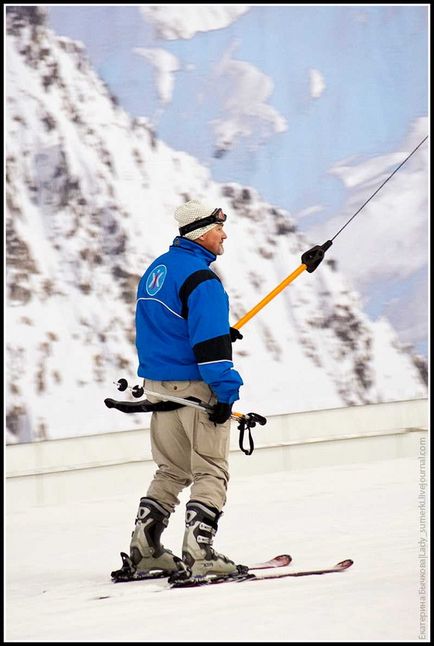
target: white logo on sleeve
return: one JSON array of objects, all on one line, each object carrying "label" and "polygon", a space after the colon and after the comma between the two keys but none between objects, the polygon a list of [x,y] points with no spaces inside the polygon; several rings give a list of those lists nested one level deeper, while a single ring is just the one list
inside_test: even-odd
[{"label": "white logo on sleeve", "polygon": [[147,279],[146,284],[146,291],[150,296],[154,296],[162,287],[167,274],[167,267],[164,265],[157,265],[150,273]]}]

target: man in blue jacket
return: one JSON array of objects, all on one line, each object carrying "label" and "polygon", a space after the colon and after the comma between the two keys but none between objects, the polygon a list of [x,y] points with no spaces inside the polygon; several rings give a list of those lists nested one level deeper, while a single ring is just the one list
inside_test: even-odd
[{"label": "man in blue jacket", "polygon": [[130,548],[130,557],[138,573],[145,575],[151,570],[159,570],[168,574],[179,569],[179,559],[161,545],[160,536],[177,504],[179,491],[191,485],[190,499],[186,507],[186,524],[182,550],[182,560],[192,571],[193,576],[202,576],[209,573],[230,574],[237,571],[235,563],[212,548],[213,540],[226,498],[231,410],[234,402],[239,399],[239,389],[243,382],[239,374],[233,367],[231,342],[241,337],[240,333],[229,325],[229,301],[220,279],[208,266],[224,253],[223,244],[227,236],[223,228],[226,216],[221,209],[192,200],[175,209],[180,235],[176,237],[168,252],[157,258],[146,271],[139,284],[136,311],[136,340],[139,362],[138,375],[144,378],[146,389],[160,393],[185,397],[193,396],[214,406],[212,414],[187,406],[168,412],[153,412],[151,422],[151,442],[153,458],[158,467],[145,497],[141,498]]}]

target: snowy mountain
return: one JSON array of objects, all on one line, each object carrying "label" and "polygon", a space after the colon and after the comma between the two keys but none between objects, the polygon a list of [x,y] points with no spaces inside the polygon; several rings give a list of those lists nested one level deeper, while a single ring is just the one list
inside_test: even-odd
[{"label": "snowy mountain", "polygon": [[[120,396],[112,382],[125,376],[131,385],[138,383],[134,323],[135,297],[138,280],[152,259],[166,250],[177,233],[173,211],[184,200],[199,198],[223,208],[228,215],[226,252],[212,267],[220,276],[231,299],[231,323],[238,320],[300,264],[301,253],[325,240],[310,241],[298,232],[288,212],[264,202],[254,189],[233,183],[219,185],[191,155],[171,149],[160,140],[146,118],[135,119],[119,107],[115,97],[91,68],[82,44],[56,36],[46,26],[42,7],[12,6],[7,7],[6,69],[7,201],[6,239],[7,287],[6,315],[7,421],[9,442],[89,434],[132,428],[147,421],[143,415],[128,416],[105,408],[103,398]],[[335,265],[332,247],[315,274],[304,273],[242,329],[245,338],[234,345],[234,363],[245,380],[237,410],[255,410],[264,414],[318,409],[426,396],[423,361],[401,345],[387,320],[372,321],[362,312],[358,295],[351,290]]]}]

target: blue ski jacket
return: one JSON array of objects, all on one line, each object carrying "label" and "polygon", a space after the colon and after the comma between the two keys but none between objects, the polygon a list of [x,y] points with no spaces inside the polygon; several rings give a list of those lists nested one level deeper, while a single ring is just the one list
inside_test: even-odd
[{"label": "blue ski jacket", "polygon": [[136,344],[139,361],[138,376],[158,381],[203,380],[208,384],[220,402],[231,403],[239,399],[239,389],[243,382],[240,375],[233,367],[230,333],[228,297],[218,276],[208,266],[216,260],[216,256],[196,242],[183,237],[176,237],[168,252],[157,258],[146,271],[139,283],[136,308]]}]

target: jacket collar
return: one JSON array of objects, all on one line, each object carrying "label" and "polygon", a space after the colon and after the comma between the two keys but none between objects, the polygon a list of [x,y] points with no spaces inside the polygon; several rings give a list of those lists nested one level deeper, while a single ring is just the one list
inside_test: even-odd
[{"label": "jacket collar", "polygon": [[216,260],[216,255],[214,254],[198,243],[185,237],[177,236],[172,243],[171,247],[184,249],[189,252],[199,257],[201,257],[206,261],[208,265]]}]

